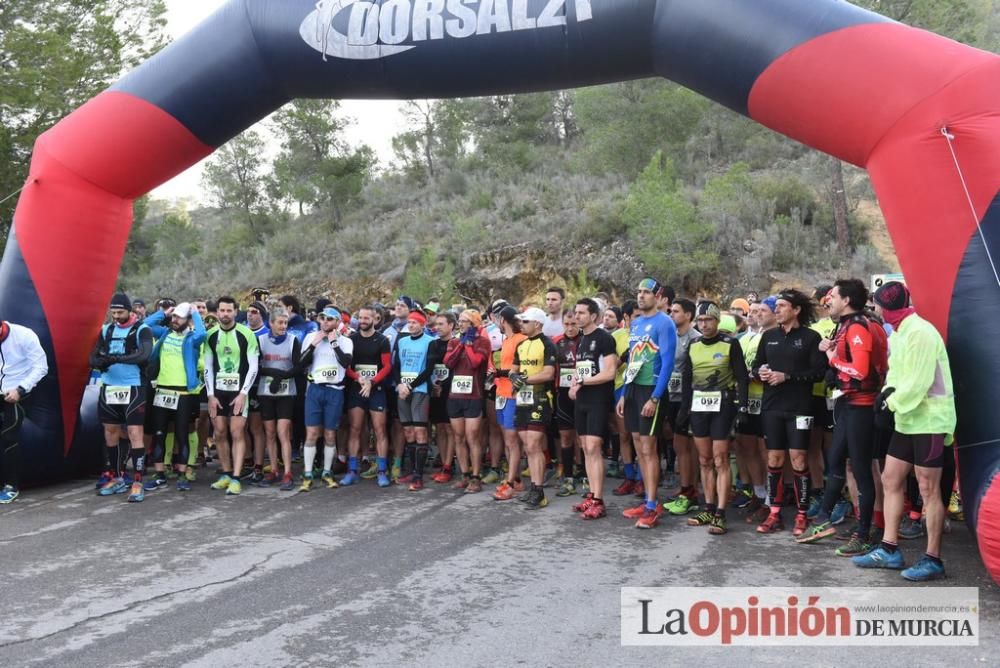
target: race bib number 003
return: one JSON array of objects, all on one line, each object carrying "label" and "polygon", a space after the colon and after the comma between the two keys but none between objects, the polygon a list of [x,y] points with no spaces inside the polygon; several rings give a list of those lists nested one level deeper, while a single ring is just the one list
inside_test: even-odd
[{"label": "race bib number 003", "polygon": [[473,376],[461,375],[460,376],[456,376],[452,379],[451,392],[452,395],[467,395],[472,393],[473,385]]},{"label": "race bib number 003", "polygon": [[527,385],[517,392],[516,401],[516,405],[521,406],[530,406],[534,405],[534,386]]},{"label": "race bib number 003", "polygon": [[180,392],[158,389],[154,398],[153,405],[168,410],[177,410]]},{"label": "race bib number 003", "polygon": [[131,398],[131,387],[125,386],[104,386],[104,397],[106,405],[129,405]]},{"label": "race bib number 003", "polygon": [[216,375],[215,389],[219,391],[230,392],[237,392],[240,388],[240,378],[239,374],[233,373],[220,373]]},{"label": "race bib number 003", "polygon": [[722,393],[719,391],[712,392],[694,391],[692,403],[691,412],[709,412],[716,413],[721,411],[722,399]]},{"label": "race bib number 003", "polygon": [[358,364],[355,368],[356,371],[360,380],[366,380],[371,381],[377,374],[378,369],[376,365]]}]

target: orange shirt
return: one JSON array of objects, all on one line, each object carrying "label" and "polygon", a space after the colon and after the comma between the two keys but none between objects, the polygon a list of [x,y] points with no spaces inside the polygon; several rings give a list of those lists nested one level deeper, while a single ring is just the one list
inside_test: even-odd
[{"label": "orange shirt", "polygon": [[[516,350],[520,343],[528,338],[522,333],[517,333],[504,339],[501,349],[500,362],[499,369],[504,369],[509,371],[513,365]],[[497,396],[511,399],[514,397],[512,384],[509,378],[497,377],[495,381],[497,393]]]}]

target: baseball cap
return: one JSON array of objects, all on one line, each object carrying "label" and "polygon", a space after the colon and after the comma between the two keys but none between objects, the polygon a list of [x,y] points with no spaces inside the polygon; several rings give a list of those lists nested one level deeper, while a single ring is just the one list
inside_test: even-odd
[{"label": "baseball cap", "polygon": [[189,318],[193,309],[192,305],[188,302],[182,302],[174,308],[173,314],[181,318]]},{"label": "baseball cap", "polygon": [[326,318],[330,318],[341,319],[341,315],[338,309],[332,306],[328,306],[323,309],[321,315]]},{"label": "baseball cap", "polygon": [[518,315],[518,319],[524,322],[536,322],[542,324],[546,323],[546,313],[539,308],[535,307],[529,307]]},{"label": "baseball cap", "polygon": [[491,304],[490,309],[490,313],[495,315],[500,313],[503,309],[509,306],[509,304],[506,300],[502,299],[497,299]]}]

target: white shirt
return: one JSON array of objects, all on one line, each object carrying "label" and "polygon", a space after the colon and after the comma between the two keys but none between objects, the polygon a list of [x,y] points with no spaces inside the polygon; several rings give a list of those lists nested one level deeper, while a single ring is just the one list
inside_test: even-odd
[{"label": "white shirt", "polygon": [[565,332],[562,320],[562,316],[558,315],[553,319],[551,315],[547,315],[546,321],[543,325],[543,334],[550,338],[561,335]]},{"label": "white shirt", "polygon": [[[316,340],[317,344],[313,353],[310,370],[310,380],[314,383],[327,385],[337,388],[342,388],[346,378],[346,369],[341,365],[332,342],[326,339],[326,334],[321,331],[310,334],[306,339],[303,345],[303,350],[308,349]],[[337,345],[342,352],[348,355],[353,355],[353,341],[347,336],[339,335],[336,341]]]},{"label": "white shirt", "polygon": [[46,355],[36,334],[29,328],[8,322],[9,332],[7,337],[0,345],[0,391],[5,392],[20,387],[29,392],[48,374],[48,365]]}]

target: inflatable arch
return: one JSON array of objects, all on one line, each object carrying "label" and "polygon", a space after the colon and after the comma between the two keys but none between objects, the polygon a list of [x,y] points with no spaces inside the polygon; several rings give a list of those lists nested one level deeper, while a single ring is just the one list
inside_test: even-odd
[{"label": "inflatable arch", "polygon": [[960,474],[969,525],[977,532],[981,554],[992,576],[1000,582],[1000,401],[1000,351],[979,325],[1000,310],[1000,199],[1000,57],[892,21],[840,0],[331,0],[232,0],[206,21],[40,136],[0,269],[0,315],[35,329],[50,355],[51,377],[38,388],[23,439],[28,475],[56,474],[79,456],[77,445],[99,437],[86,427],[92,408],[81,409],[90,349],[112,293],[130,227],[132,200],[187,168],[272,111],[296,97],[367,98],[432,98],[535,91],[655,76],[667,77],[775,130],[869,171],[915,301],[948,340],[959,401]]}]

